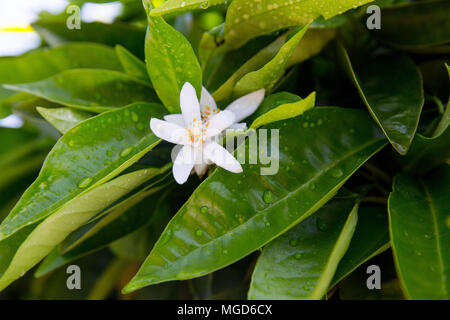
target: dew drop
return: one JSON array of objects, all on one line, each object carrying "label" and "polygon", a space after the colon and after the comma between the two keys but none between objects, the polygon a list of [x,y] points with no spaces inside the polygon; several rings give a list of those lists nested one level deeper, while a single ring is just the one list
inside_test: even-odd
[{"label": "dew drop", "polygon": [[303,128],[307,128],[309,125],[309,123],[308,122],[304,122],[303,124]]},{"label": "dew drop", "polygon": [[114,154],[113,153],[111,150],[108,150],[106,153],[107,156],[110,157]]},{"label": "dew drop", "polygon": [[223,250],[222,253],[224,254],[228,254],[228,250]]},{"label": "dew drop", "polygon": [[201,3],[200,6],[201,9],[207,9],[209,6],[209,2],[207,1],[205,1]]},{"label": "dew drop", "polygon": [[296,260],[300,260],[302,257],[302,253],[296,253],[294,256],[294,257]]},{"label": "dew drop", "polygon": [[290,245],[292,246],[296,246],[297,244],[297,240],[295,239],[291,239],[289,242]]},{"label": "dew drop", "polygon": [[203,214],[207,214],[209,209],[208,208],[207,206],[203,206],[200,208],[200,212]]},{"label": "dew drop", "polygon": [[312,184],[309,186],[310,190],[315,190],[315,188],[316,188],[314,184]]},{"label": "dew drop", "polygon": [[273,194],[270,190],[266,190],[263,195],[263,199],[265,203],[269,204],[273,203],[274,199],[273,198]]},{"label": "dew drop", "polygon": [[343,171],[340,169],[336,169],[332,171],[332,176],[335,178],[339,178],[343,176]]},{"label": "dew drop", "polygon": [[81,188],[85,188],[89,186],[92,182],[93,181],[92,177],[88,177],[84,178],[79,182],[78,187]]},{"label": "dew drop", "polygon": [[132,121],[134,122],[138,122],[139,120],[139,116],[134,112],[131,113]]},{"label": "dew drop", "polygon": [[126,148],[121,151],[120,155],[121,157],[125,157],[129,155],[133,149],[132,147],[128,147],[130,148]]}]

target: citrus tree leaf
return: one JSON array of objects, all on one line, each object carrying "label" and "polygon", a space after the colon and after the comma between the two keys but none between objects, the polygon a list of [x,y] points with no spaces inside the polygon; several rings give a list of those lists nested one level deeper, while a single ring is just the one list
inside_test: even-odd
[{"label": "citrus tree leaf", "polygon": [[339,263],[338,267],[329,287],[333,287],[362,264],[390,247],[390,243],[387,214],[386,209],[382,207],[365,207],[363,206],[358,208],[358,222],[354,234],[347,251]]},{"label": "citrus tree leaf", "polygon": [[345,50],[342,46],[339,46],[340,54],[346,68],[360,95],[374,119],[379,125],[397,152],[403,155],[406,154],[416,132],[421,112],[424,102],[424,95],[421,76],[419,71],[412,60],[405,56],[389,56],[373,59],[355,71]]},{"label": "citrus tree leaf", "polygon": [[225,46],[231,49],[237,48],[243,45],[251,38],[288,27],[309,24],[317,18],[322,16],[326,19],[331,18],[348,10],[365,4],[373,0],[328,0],[322,1],[300,0],[291,1],[277,0],[262,0],[258,2],[249,2],[245,0],[234,0],[230,5],[227,12],[225,27]]},{"label": "citrus tree leaf", "polygon": [[421,48],[427,46],[444,44],[450,42],[450,22],[447,15],[450,11],[450,3],[445,0],[433,0],[431,1],[415,2],[405,3],[383,8],[381,12],[382,18],[382,28],[378,30],[374,30],[374,34],[382,41],[391,45],[405,49],[418,47]]},{"label": "citrus tree leaf", "polygon": [[317,300],[323,298],[340,260],[345,253],[348,247],[356,226],[358,207],[355,203],[355,199],[334,200],[328,203],[312,216],[300,223],[284,235],[274,240],[264,248],[254,270],[248,295],[249,299],[306,299]]},{"label": "citrus tree leaf", "polygon": [[239,97],[264,87],[268,92],[281,77],[284,73],[287,62],[293,52],[304,35],[309,26],[309,24],[293,34],[280,49],[273,59],[272,59],[260,69],[246,74],[238,81],[233,89],[233,97]]},{"label": "citrus tree leaf", "polygon": [[0,291],[12,282],[22,276],[48,254],[72,232],[86,223],[99,212],[150,179],[154,177],[154,172],[150,170],[144,169],[124,175],[97,187],[86,193],[55,212],[37,226],[20,245],[6,270],[0,279]]},{"label": "citrus tree leaf", "polygon": [[37,107],[36,110],[51,124],[60,132],[63,134],[79,123],[93,116],[93,114],[84,111],[68,108],[47,108]]},{"label": "citrus tree leaf", "polygon": [[[271,241],[317,210],[331,198],[359,166],[385,145],[385,141],[380,131],[373,125],[369,116],[358,110],[327,107],[311,109],[300,117],[274,123],[264,128],[271,129],[279,129],[279,150],[279,171],[274,175],[261,175],[261,169],[267,169],[265,165],[243,164],[243,174],[235,174],[219,169],[200,185],[189,199],[168,225],[138,273],[126,287],[123,292],[134,291],[144,286],[169,280],[194,278],[211,272],[237,261]],[[249,141],[238,148],[237,153],[249,150]]]},{"label": "citrus tree leaf", "polygon": [[127,74],[140,80],[150,84],[151,85],[149,77],[147,71],[145,63],[142,61],[121,45],[116,45],[116,51],[117,55],[123,68]]},{"label": "citrus tree leaf", "polygon": [[5,238],[27,225],[40,220],[60,209],[70,201],[80,196],[95,187],[113,178],[130,166],[161,141],[150,131],[148,124],[151,116],[161,118],[164,113],[164,108],[158,104],[146,104],[138,103],[116,110],[104,113],[81,123],[72,128],[58,141],[49,154],[37,179],[27,190],[19,202],[0,226],[0,240]]},{"label": "citrus tree leaf", "polygon": [[98,113],[110,110],[113,108],[125,106],[134,102],[156,102],[158,99],[150,87],[146,83],[138,81],[132,77],[116,71],[93,69],[74,69],[64,71],[49,78],[35,82],[11,85],[5,85],[8,89],[26,92],[63,105],[79,109]]},{"label": "citrus tree leaf", "polygon": [[425,177],[419,178],[402,174],[397,175],[394,180],[393,190],[389,198],[389,218],[392,246],[397,269],[406,297],[413,299],[441,299],[448,300],[450,296],[450,253],[448,245],[450,241],[450,226],[449,219],[450,206],[448,201],[450,173],[450,165],[444,164]]},{"label": "citrus tree leaf", "polygon": [[179,14],[188,11],[199,9],[206,9],[212,6],[215,6],[221,4],[226,3],[226,0],[184,0],[186,1],[180,0],[168,0],[161,4],[161,5],[150,11],[150,15],[155,16],[170,14]]},{"label": "citrus tree leaf", "polygon": [[146,62],[148,73],[158,96],[166,107],[172,113],[180,113],[180,103],[179,99],[181,89],[185,82],[190,82],[196,90],[198,97],[200,97],[202,84],[202,72],[201,68],[189,41],[179,32],[165,22],[163,18],[148,16],[148,26],[145,42],[145,48]]},{"label": "citrus tree leaf", "polygon": [[[92,23],[82,22],[82,28],[78,30],[71,30],[67,28],[67,15],[60,19],[40,19],[32,24],[33,29],[50,45],[54,46],[69,42],[92,42],[99,43],[113,47],[119,44],[131,51],[135,55],[141,59],[144,59],[144,50],[145,28],[136,25],[118,22],[111,23],[91,22]],[[90,56],[88,54],[86,58]]]}]

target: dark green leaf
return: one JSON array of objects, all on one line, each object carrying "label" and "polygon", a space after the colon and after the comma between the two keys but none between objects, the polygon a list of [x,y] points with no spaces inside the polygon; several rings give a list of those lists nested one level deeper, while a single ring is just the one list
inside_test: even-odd
[{"label": "dark green leaf", "polygon": [[394,181],[393,190],[389,198],[389,217],[392,246],[397,269],[406,296],[411,299],[450,299],[450,252],[449,248],[450,238],[450,203],[447,198],[450,193],[450,166],[445,164],[423,178],[417,178],[402,174],[396,176]]}]

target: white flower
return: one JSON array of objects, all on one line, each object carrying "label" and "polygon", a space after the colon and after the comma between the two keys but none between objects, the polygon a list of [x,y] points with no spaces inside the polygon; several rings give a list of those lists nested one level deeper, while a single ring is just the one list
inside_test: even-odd
[{"label": "white flower", "polygon": [[164,140],[178,145],[174,148],[180,149],[173,164],[173,174],[176,181],[180,184],[185,183],[194,167],[197,175],[202,175],[207,170],[207,165],[213,163],[229,171],[236,173],[242,172],[242,168],[238,161],[224,148],[216,142],[217,137],[227,128],[236,129],[246,129],[246,124],[238,122],[252,114],[258,108],[264,97],[264,89],[259,90],[242,97],[233,102],[223,112],[218,108],[213,98],[206,89],[202,88],[201,98],[199,103],[194,87],[187,81],[183,86],[180,95],[180,105],[182,114],[172,114],[164,117],[165,121],[154,118],[150,120],[150,127],[154,134]]}]

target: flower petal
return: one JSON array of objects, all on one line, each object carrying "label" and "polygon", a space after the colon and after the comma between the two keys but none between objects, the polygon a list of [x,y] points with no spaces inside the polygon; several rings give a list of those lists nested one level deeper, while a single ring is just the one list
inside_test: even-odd
[{"label": "flower petal", "polygon": [[176,144],[189,144],[188,133],[184,128],[172,123],[155,118],[151,118],[150,123],[150,127],[154,134],[158,137],[169,142]]},{"label": "flower petal", "polygon": [[236,131],[243,130],[247,130],[247,124],[244,122],[240,123],[235,123],[226,129],[229,130]]},{"label": "flower petal", "polygon": [[233,112],[229,111],[221,111],[216,115],[214,116],[208,121],[209,123],[206,130],[205,137],[208,138],[213,137],[219,135],[222,131],[226,129],[230,126],[235,122],[235,115]]},{"label": "flower petal", "polygon": [[171,123],[176,124],[181,127],[185,127],[185,125],[182,114],[170,114],[165,116],[164,115],[164,120]]},{"label": "flower petal", "polygon": [[260,90],[253,92],[242,97],[236,100],[229,105],[225,110],[232,111],[236,116],[235,122],[239,122],[254,113],[257,109],[263,100],[264,99],[265,89],[260,89]]},{"label": "flower petal", "polygon": [[200,105],[196,93],[195,88],[187,81],[183,86],[180,95],[180,105],[185,126],[191,127],[194,121],[201,121],[200,112]]},{"label": "flower petal", "polygon": [[210,142],[203,146],[203,153],[204,157],[215,163],[217,165],[231,172],[235,173],[239,173],[243,171],[243,170],[239,162],[234,158],[232,154],[228,152],[225,148],[214,142]]},{"label": "flower petal", "polygon": [[[204,115],[208,115],[208,113],[210,114],[213,109],[217,109],[217,105],[214,99],[210,93],[209,93],[205,87],[202,87],[201,99],[200,100],[201,113]],[[206,114],[205,112],[206,110]]]},{"label": "flower petal", "polygon": [[206,172],[208,168],[208,165],[205,163],[201,164],[197,164],[194,166],[196,174],[200,177],[202,177]]},{"label": "flower petal", "polygon": [[186,182],[190,174],[195,162],[196,154],[195,149],[190,146],[184,146],[179,152],[174,162],[172,170],[173,171],[173,175],[177,183],[182,184]]}]

